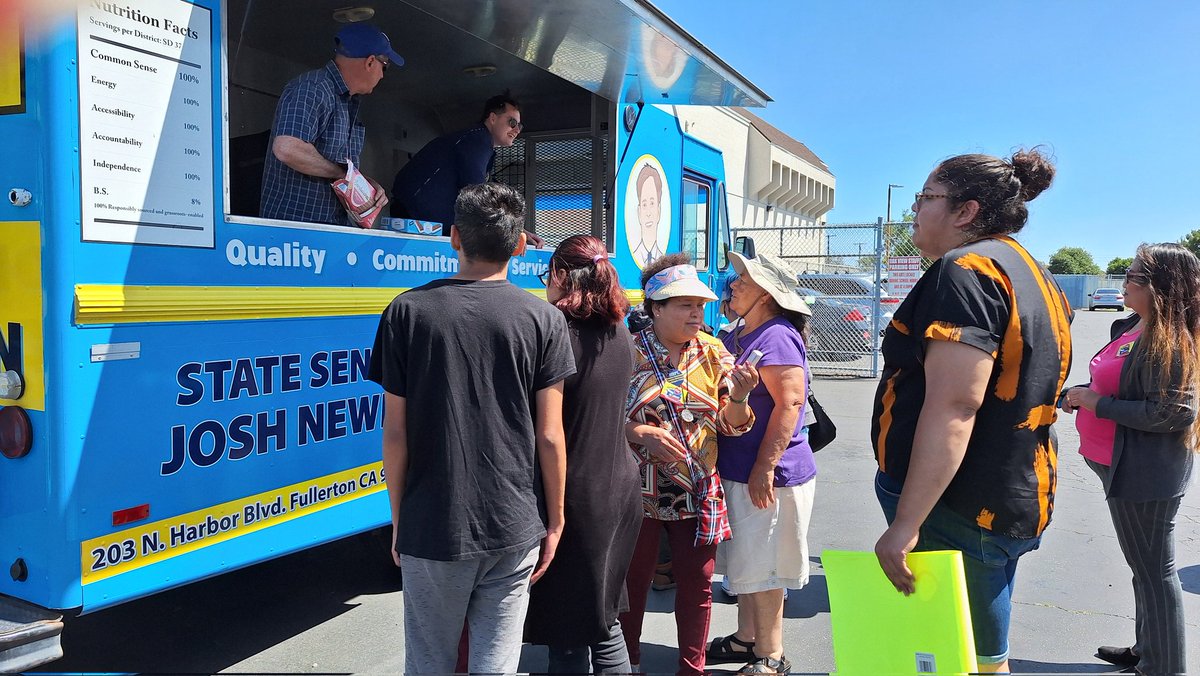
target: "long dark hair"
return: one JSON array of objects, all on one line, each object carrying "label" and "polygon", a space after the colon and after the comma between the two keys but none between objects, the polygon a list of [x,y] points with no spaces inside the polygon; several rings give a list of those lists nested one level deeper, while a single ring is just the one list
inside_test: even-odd
[{"label": "long dark hair", "polygon": [[597,238],[586,235],[574,235],[564,240],[556,249],[550,260],[550,273],[564,272],[562,284],[564,295],[554,303],[569,319],[610,326],[621,323],[630,306],[620,285],[616,269],[608,258],[608,254],[603,242]]},{"label": "long dark hair", "polygon": [[[1161,385],[1159,394],[1165,398],[1168,389],[1174,386],[1195,398],[1200,391],[1200,353],[1200,260],[1187,248],[1175,243],[1142,244],[1138,249],[1134,259],[1141,264],[1151,302],[1147,316],[1142,318],[1145,328],[1143,343],[1152,363],[1159,371]],[[1187,441],[1189,447],[1195,449],[1200,438],[1200,414],[1191,425]],[[1182,382],[1172,383],[1172,373],[1176,368],[1182,376]]]}]

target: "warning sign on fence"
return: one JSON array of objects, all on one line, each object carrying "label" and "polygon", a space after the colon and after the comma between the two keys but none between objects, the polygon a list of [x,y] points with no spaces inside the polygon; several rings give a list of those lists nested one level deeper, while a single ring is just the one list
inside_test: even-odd
[{"label": "warning sign on fence", "polygon": [[922,274],[921,263],[921,256],[893,256],[888,258],[888,291],[893,296],[901,298],[906,297]]}]

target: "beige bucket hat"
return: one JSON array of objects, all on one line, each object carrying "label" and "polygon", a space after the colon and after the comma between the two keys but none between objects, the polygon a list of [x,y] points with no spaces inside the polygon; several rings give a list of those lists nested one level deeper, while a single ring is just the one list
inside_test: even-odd
[{"label": "beige bucket hat", "polygon": [[740,277],[748,278],[767,292],[781,308],[811,316],[811,309],[796,289],[797,283],[795,274],[787,263],[777,258],[762,253],[751,260],[732,250],[729,255],[735,270]]}]

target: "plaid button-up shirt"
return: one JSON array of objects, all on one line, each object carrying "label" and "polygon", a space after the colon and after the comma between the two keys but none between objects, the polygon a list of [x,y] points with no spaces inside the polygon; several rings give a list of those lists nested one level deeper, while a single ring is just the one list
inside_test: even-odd
[{"label": "plaid button-up shirt", "polygon": [[[271,141],[272,146],[277,136],[291,136],[312,144],[321,155],[332,162],[342,164],[348,159],[358,164],[364,143],[365,129],[358,121],[359,96],[351,94],[334,61],[330,61],[322,68],[302,74],[286,85],[277,106]],[[265,157],[260,213],[264,218],[343,225],[350,225],[349,217],[335,196],[328,179],[305,175],[281,163],[269,149]]]}]

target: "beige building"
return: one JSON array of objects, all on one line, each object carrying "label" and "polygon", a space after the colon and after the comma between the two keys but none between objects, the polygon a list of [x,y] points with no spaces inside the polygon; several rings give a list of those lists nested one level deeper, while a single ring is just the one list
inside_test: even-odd
[{"label": "beige building", "polygon": [[721,150],[724,157],[730,220],[733,229],[742,233],[757,229],[766,230],[754,237],[764,251],[786,253],[789,257],[820,256],[825,250],[824,229],[814,227],[825,223],[825,215],[834,207],[836,180],[826,164],[806,146],[744,108],[727,108],[700,106],[663,106],[678,118],[684,131]]}]

